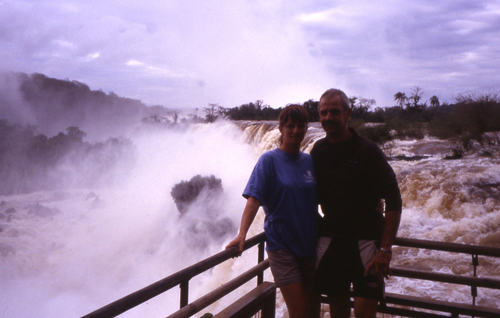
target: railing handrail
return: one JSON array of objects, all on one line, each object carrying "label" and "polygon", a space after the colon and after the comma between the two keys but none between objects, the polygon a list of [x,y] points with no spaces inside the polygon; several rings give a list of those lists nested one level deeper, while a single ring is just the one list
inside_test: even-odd
[{"label": "railing handrail", "polygon": [[[93,318],[114,317],[127,311],[170,289],[183,283],[213,267],[231,258],[239,256],[238,247],[234,247],[224,250],[182,270],[141,289],[83,316],[83,318]],[[500,257],[500,248],[471,245],[405,238],[397,237],[394,245],[406,247],[420,248],[468,254],[475,256],[479,255],[486,256]],[[422,279],[429,279],[437,281],[447,282],[480,287],[499,288],[499,280],[473,277],[462,277],[455,275],[449,275],[441,273],[432,273],[397,268],[392,268],[394,276]],[[248,249],[264,242],[266,238],[263,232],[245,241],[244,250]],[[263,260],[263,251],[259,251],[259,262]],[[198,304],[196,300],[193,304]]]},{"label": "railing handrail", "polygon": [[500,257],[500,248],[463,244],[443,242],[415,239],[407,238],[403,238],[397,237],[395,241],[394,245],[409,247],[421,248],[452,252],[462,253],[466,254],[487,256]]},{"label": "railing handrail", "polygon": [[208,293],[172,314],[166,318],[181,318],[188,317],[197,313],[208,306],[221,298],[245,283],[265,270],[269,267],[269,260],[267,259],[260,263],[241,275],[224,284]]},{"label": "railing handrail", "polygon": [[500,280],[496,279],[464,276],[460,276],[455,274],[435,273],[417,270],[400,268],[401,267],[391,267],[391,271],[393,276],[426,280],[464,285],[482,287],[496,289],[500,289]]},{"label": "railing handrail", "polygon": [[[114,317],[141,304],[158,295],[167,291],[183,282],[188,280],[225,261],[231,258],[238,256],[238,247],[235,246],[218,253],[184,269],[130,294],[96,310],[82,317],[83,318],[91,318]],[[263,232],[245,241],[244,251],[266,240]]]}]

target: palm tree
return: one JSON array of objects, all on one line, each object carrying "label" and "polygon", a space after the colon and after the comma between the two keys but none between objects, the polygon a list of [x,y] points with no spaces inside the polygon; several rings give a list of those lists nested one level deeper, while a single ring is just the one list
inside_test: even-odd
[{"label": "palm tree", "polygon": [[399,92],[394,95],[394,100],[396,100],[399,107],[403,108],[403,106],[407,100],[405,93]]},{"label": "palm tree", "polygon": [[440,103],[438,97],[435,95],[430,98],[430,102],[431,106],[436,107],[440,106]]}]

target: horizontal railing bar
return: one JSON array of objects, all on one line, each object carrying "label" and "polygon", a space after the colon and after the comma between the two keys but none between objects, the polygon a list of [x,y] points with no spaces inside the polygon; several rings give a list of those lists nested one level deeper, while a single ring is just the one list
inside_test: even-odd
[{"label": "horizontal railing bar", "polygon": [[263,282],[246,294],[213,316],[213,318],[224,318],[245,317],[247,318],[255,316],[257,312],[262,311],[260,317],[268,317],[266,311],[271,311],[274,315],[276,304],[276,287],[274,283],[268,282]]},{"label": "horizontal railing bar", "polygon": [[[420,311],[387,306],[388,307],[381,308],[379,307],[376,312],[399,316],[401,317],[418,318],[450,318],[450,317],[449,313],[445,315],[446,314],[437,314],[427,313]],[[418,309],[427,309],[421,307]]]},{"label": "horizontal railing bar", "polygon": [[[239,256],[238,248],[235,246],[218,253],[193,265],[130,294],[82,317],[83,318],[103,318],[114,317],[141,304],[158,295],[201,273],[231,258]],[[245,241],[244,251],[256,245],[265,240],[265,234],[261,233]]]},{"label": "horizontal railing bar", "polygon": [[[500,317],[500,310],[495,308],[450,302],[432,299],[425,299],[415,296],[408,296],[390,293],[387,293],[385,299],[386,303],[395,305],[412,307],[443,312],[454,313],[463,315],[485,317]],[[388,308],[395,308],[393,307],[385,307]]]},{"label": "horizontal railing bar", "polygon": [[476,255],[491,256],[496,257],[500,257],[500,248],[472,245],[467,245],[455,243],[441,242],[426,240],[424,240],[396,237],[394,245],[409,247],[421,248],[437,250],[451,252],[455,252]]},{"label": "horizontal railing bar", "polygon": [[167,317],[168,318],[180,318],[189,317],[197,313],[206,307],[228,294],[253,278],[265,270],[269,267],[269,261],[268,259],[255,266],[249,270],[223,285],[219,287],[208,293],[184,307]]},{"label": "horizontal railing bar", "polygon": [[500,289],[500,280],[492,279],[488,278],[470,277],[459,276],[450,274],[438,273],[433,273],[415,270],[411,270],[395,267],[391,267],[392,275],[402,277],[419,279],[458,284],[472,286],[483,287],[495,289]]}]

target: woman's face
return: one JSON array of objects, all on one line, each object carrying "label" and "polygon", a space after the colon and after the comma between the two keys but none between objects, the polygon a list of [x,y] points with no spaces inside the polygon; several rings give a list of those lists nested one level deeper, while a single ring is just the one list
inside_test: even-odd
[{"label": "woman's face", "polygon": [[283,144],[286,146],[299,147],[304,138],[307,131],[307,123],[302,123],[294,122],[290,119],[280,128],[283,139]]}]

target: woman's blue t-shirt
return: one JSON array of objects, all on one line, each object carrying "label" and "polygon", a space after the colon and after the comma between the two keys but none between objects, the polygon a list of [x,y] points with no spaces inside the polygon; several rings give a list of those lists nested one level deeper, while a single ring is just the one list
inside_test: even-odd
[{"label": "woman's blue t-shirt", "polygon": [[265,214],[264,230],[267,237],[267,251],[282,249],[288,249],[294,256],[303,257],[311,257],[315,256],[318,226],[318,206],[316,190],[316,182],[312,160],[310,155],[305,153],[291,154],[277,148],[262,155],[253,170],[243,194],[244,198],[253,197],[260,201],[263,207]]}]

